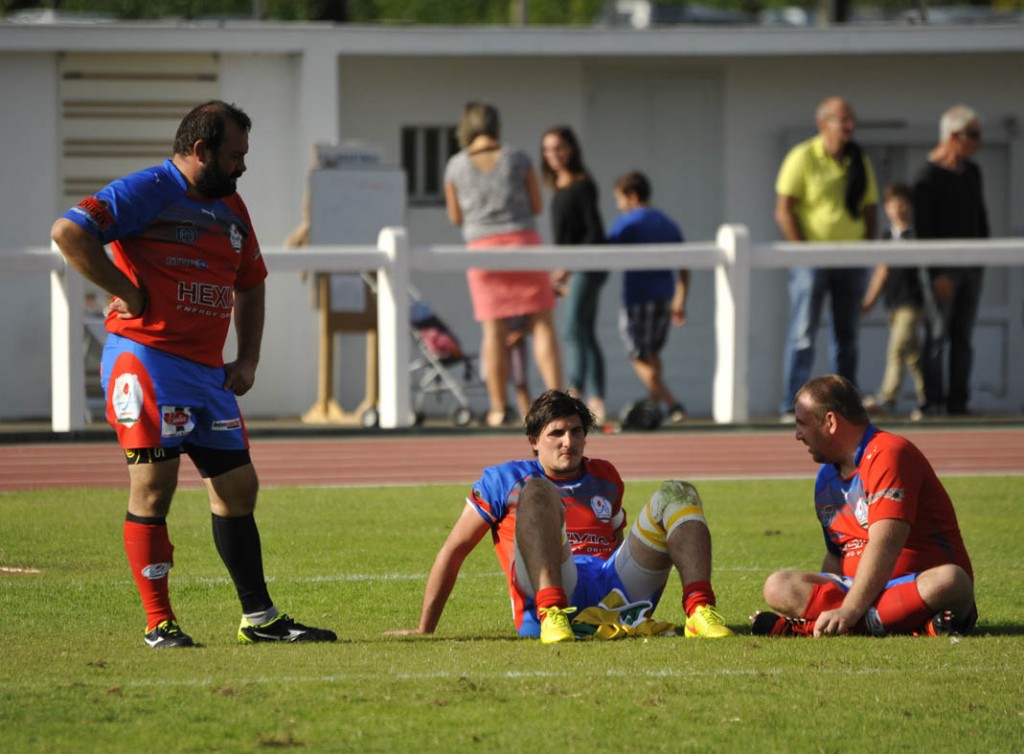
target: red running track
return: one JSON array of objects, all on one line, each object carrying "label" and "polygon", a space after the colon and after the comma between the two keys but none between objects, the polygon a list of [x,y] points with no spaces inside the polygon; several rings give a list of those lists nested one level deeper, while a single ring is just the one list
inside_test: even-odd
[{"label": "red running track", "polygon": [[[307,485],[314,486],[447,483],[468,484],[475,480],[485,466],[530,455],[526,439],[516,434],[482,434],[477,435],[271,439],[255,437],[251,453],[263,486]],[[792,432],[781,430],[757,432],[709,431],[634,433],[591,436],[587,455],[612,459],[625,479],[813,477],[816,468],[803,445],[794,440]],[[0,491],[42,489],[60,487],[124,487],[127,483],[126,465],[113,437],[110,442],[0,445]],[[1024,428],[919,428],[899,431],[918,445],[941,475],[1005,474],[1024,475]],[[182,463],[181,487],[196,487],[202,483],[189,461]]]}]

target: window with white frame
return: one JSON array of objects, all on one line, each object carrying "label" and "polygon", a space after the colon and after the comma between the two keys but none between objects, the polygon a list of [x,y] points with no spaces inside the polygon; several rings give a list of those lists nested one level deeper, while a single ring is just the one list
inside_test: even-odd
[{"label": "window with white frame", "polygon": [[447,160],[459,150],[456,135],[456,127],[452,125],[421,125],[401,127],[401,151],[402,163],[406,176],[408,198],[410,206],[421,206],[444,204],[444,189],[443,185],[444,171]]}]

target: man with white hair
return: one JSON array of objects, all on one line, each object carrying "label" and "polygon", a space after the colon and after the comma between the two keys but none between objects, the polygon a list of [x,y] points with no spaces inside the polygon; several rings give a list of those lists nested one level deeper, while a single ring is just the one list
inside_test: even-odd
[{"label": "man with white hair", "polygon": [[[971,159],[979,147],[981,138],[980,120],[974,110],[964,105],[957,105],[950,108],[940,117],[940,143],[929,153],[928,162],[916,179],[913,190],[914,213],[917,236],[922,239],[984,238],[989,236],[989,226],[984,202],[980,169]],[[929,270],[938,312],[926,320],[923,366],[927,404],[926,413],[968,414],[969,382],[973,356],[972,336],[980,298],[983,270],[981,266],[944,268],[934,267]],[[948,390],[944,390],[943,352],[947,340],[949,344]]]}]

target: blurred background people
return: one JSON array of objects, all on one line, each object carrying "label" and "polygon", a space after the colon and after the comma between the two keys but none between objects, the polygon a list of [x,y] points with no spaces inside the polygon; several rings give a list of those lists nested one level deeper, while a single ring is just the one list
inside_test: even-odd
[{"label": "blurred background people", "polygon": [[[921,350],[919,333],[924,305],[922,277],[926,273],[918,267],[892,267],[881,263],[873,272],[863,303],[864,312],[869,312],[879,297],[883,297],[888,314],[889,330],[885,369],[881,386],[877,394],[864,396],[864,404],[869,412],[880,415],[892,413],[895,409],[904,375],[904,369],[910,373],[914,384],[917,404],[910,414],[911,421],[921,420],[926,402],[924,379],[921,364]],[[883,207],[890,226],[882,234],[883,239],[900,240],[914,238],[910,188],[904,184],[896,183],[885,187]]]},{"label": "blurred background people", "polygon": [[[444,182],[447,213],[453,225],[460,227],[468,247],[474,249],[538,245],[542,242],[535,228],[535,217],[542,209],[540,190],[535,171],[526,152],[501,143],[499,113],[493,105],[471,101],[465,106],[458,129],[460,151],[451,157],[446,166]],[[475,318],[482,326],[482,357],[486,364],[486,378],[490,407],[484,422],[489,426],[501,426],[508,419],[506,387],[508,380],[507,318],[523,315],[527,317],[527,328],[533,340],[535,361],[547,388],[559,388],[563,380],[558,338],[553,319],[555,295],[550,276],[546,271],[500,271],[472,268],[466,272]]]},{"label": "blurred background people", "polygon": [[[605,238],[603,225],[598,206],[598,189],[584,164],[580,147],[574,131],[564,124],[550,127],[543,135],[541,143],[541,174],[543,182],[552,192],[550,207],[553,243],[563,245],[590,245],[603,243]],[[596,333],[596,325],[600,292],[608,277],[608,271],[558,271],[555,275],[556,290],[566,297],[566,320],[564,334],[569,392],[585,398],[599,425],[605,422],[605,360]]]},{"label": "blurred background people", "polygon": [[[786,241],[867,241],[876,237],[878,192],[872,165],[854,140],[855,118],[853,110],[843,98],[833,96],[822,100],[816,112],[817,135],[794,146],[785,157],[777,176],[775,219]],[[814,360],[815,339],[822,306],[827,295],[830,299],[832,328],[831,351],[832,370],[856,384],[860,311],[866,283],[866,270],[859,268],[818,268],[800,267],[789,270],[790,314],[783,366],[783,395],[778,409],[784,419],[792,420],[793,403],[797,390],[810,378]]]},{"label": "blurred background people", "polygon": [[[928,161],[916,179],[913,189],[913,202],[917,237],[924,239],[985,238],[989,237],[989,223],[983,197],[981,171],[972,158],[981,144],[981,125],[977,114],[967,106],[957,105],[950,108],[940,117],[940,142],[929,154]],[[973,359],[972,337],[980,299],[983,271],[981,266],[945,268],[936,267],[929,270],[938,316],[926,319],[923,364],[928,413],[956,415],[968,414],[969,383]],[[945,381],[943,355],[948,341],[948,390]]]},{"label": "blurred background people", "polygon": [[[623,275],[622,308],[620,315],[620,331],[634,370],[648,393],[647,401],[656,410],[664,403],[669,423],[678,424],[686,419],[686,410],[667,387],[660,354],[667,340],[669,325],[681,326],[686,321],[686,304],[690,275],[689,270],[628,270]],[[612,224],[608,234],[608,243],[619,244],[652,243],[680,243],[685,240],[679,226],[664,213],[650,205],[651,187],[647,177],[638,171],[630,171],[616,180],[614,192],[616,204],[621,213]]]}]

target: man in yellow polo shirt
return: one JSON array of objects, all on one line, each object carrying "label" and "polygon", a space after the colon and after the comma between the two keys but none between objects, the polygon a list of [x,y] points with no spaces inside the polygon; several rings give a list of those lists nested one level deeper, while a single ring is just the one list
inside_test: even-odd
[{"label": "man in yellow polo shirt", "polygon": [[[817,135],[793,147],[784,159],[777,177],[775,219],[787,241],[862,241],[876,238],[878,192],[874,172],[870,162],[853,139],[855,120],[853,110],[841,97],[828,97],[819,104],[816,114]],[[859,319],[867,272],[865,268],[818,268],[801,267],[789,269],[790,312],[783,373],[783,394],[779,410],[785,420],[791,418],[795,393],[811,376],[817,327],[826,296],[830,299],[832,328],[831,370],[856,384]]]}]

